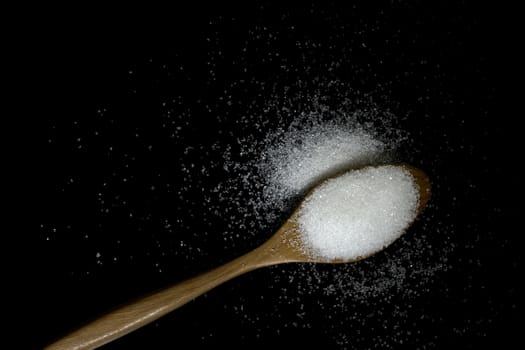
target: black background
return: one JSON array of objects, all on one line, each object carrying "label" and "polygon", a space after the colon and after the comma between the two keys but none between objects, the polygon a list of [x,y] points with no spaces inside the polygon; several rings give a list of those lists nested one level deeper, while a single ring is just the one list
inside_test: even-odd
[{"label": "black background", "polygon": [[[304,82],[304,90],[315,86],[314,79],[337,79],[388,107],[410,134],[416,147],[409,161],[426,170],[435,183],[432,209],[424,229],[430,232],[433,221],[449,228],[448,237],[454,248],[445,271],[417,299],[398,301],[423,319],[408,319],[395,331],[381,328],[385,313],[359,309],[371,319],[359,329],[350,329],[343,340],[336,340],[324,318],[308,320],[311,327],[288,327],[301,304],[316,309],[315,296],[282,308],[282,314],[264,312],[280,294],[279,281],[269,290],[267,281],[284,272],[269,269],[241,277],[213,291],[151,325],[108,345],[107,349],[225,346],[307,346],[314,340],[325,342],[328,348],[375,348],[382,340],[386,348],[473,348],[485,344],[511,344],[521,323],[517,284],[521,262],[516,229],[511,224],[518,210],[514,196],[518,178],[511,170],[517,149],[515,117],[507,87],[510,82],[513,40],[505,10],[472,3],[391,2],[374,6],[333,4],[292,6],[263,4],[166,9],[156,12],[126,11],[118,12],[70,10],[67,15],[39,16],[12,30],[25,30],[20,47],[29,72],[27,85],[37,97],[33,101],[38,141],[32,150],[36,155],[30,179],[37,187],[29,202],[32,230],[23,234],[26,268],[19,272],[29,288],[20,323],[30,334],[19,348],[39,348],[77,325],[119,303],[218,265],[253,248],[268,237],[221,246],[221,239],[198,235],[205,228],[194,215],[201,211],[199,201],[179,203],[173,208],[173,197],[160,194],[170,182],[184,181],[170,160],[183,157],[187,145],[207,144],[211,140],[226,143],[245,132],[233,122],[237,107],[229,107],[218,101],[226,86],[239,78],[272,84]],[[170,101],[179,96],[172,109],[192,111],[175,143],[165,127],[163,101]],[[261,91],[255,83],[236,93],[240,106],[273,98],[271,89]],[[132,176],[133,182],[112,186],[114,204],[101,204],[95,196],[109,176],[119,180]],[[189,229],[169,234],[163,231],[164,219],[174,220],[184,216]],[[248,322],[226,305],[239,301],[251,318]],[[181,237],[199,246],[198,251],[176,245]],[[185,195],[197,197],[206,184],[198,183]],[[97,265],[95,253],[119,258]],[[245,42],[251,49],[243,62],[237,60]],[[190,155],[198,165],[206,163],[208,155]],[[321,44],[313,47],[294,47],[296,41]],[[340,63],[333,71],[327,69],[331,61]],[[214,77],[210,75],[209,62],[215,62]],[[266,54],[279,52],[279,58],[264,58]],[[126,205],[114,198],[124,193]],[[279,70],[283,62],[294,69]],[[217,137],[218,129],[231,136]],[[219,110],[224,117],[219,121],[214,114]],[[111,214],[100,213],[103,208],[111,208]],[[108,155],[109,144],[116,150]],[[137,160],[129,167],[131,155]]]}]

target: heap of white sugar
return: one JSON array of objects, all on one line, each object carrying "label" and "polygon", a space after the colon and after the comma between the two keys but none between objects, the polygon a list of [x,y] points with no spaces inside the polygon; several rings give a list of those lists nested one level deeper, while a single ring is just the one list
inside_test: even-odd
[{"label": "heap of white sugar", "polygon": [[399,237],[415,218],[419,197],[418,187],[409,171],[399,166],[386,165],[375,167],[369,167],[349,172],[327,181],[318,188],[307,198],[303,204],[298,217],[298,221],[305,246],[315,255],[329,260],[334,259],[354,259],[367,256],[381,250]]},{"label": "heap of white sugar", "polygon": [[286,155],[281,158],[282,166],[274,175],[274,179],[286,187],[298,192],[311,187],[328,175],[334,174],[350,166],[358,166],[374,160],[374,156],[382,152],[383,144],[368,134],[362,131],[346,131],[334,129],[326,129],[324,130],[316,130],[309,135],[304,135],[301,144],[294,147],[288,145]]},{"label": "heap of white sugar", "polygon": [[300,198],[312,187],[324,179],[334,175],[346,169],[357,168],[367,165],[384,163],[389,160],[389,153],[393,147],[382,142],[370,132],[365,130],[357,125],[350,126],[342,123],[324,123],[320,121],[311,121],[305,125],[294,126],[279,135],[269,143],[269,147],[264,151],[265,159],[257,166],[261,171],[267,182],[264,192],[266,201],[272,203],[285,202],[292,198]]}]

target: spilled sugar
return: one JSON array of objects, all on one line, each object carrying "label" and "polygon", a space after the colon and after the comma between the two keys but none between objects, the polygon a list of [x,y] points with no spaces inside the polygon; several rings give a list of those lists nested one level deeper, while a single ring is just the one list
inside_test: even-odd
[{"label": "spilled sugar", "polygon": [[349,172],[325,182],[308,197],[303,204],[299,213],[298,222],[301,229],[302,238],[307,248],[314,254],[325,259],[355,259],[373,254],[390,244],[400,236],[415,217],[419,197],[417,187],[411,174],[401,166],[386,166],[369,167]]},{"label": "spilled sugar", "polygon": [[366,165],[378,161],[385,148],[385,144],[374,137],[369,133],[359,128],[346,130],[340,128],[336,125],[317,125],[312,128],[293,135],[288,134],[282,144],[268,150],[268,156],[270,160],[270,166],[274,171],[268,172],[269,180],[272,184],[274,189],[279,188],[284,191],[286,195],[294,195],[302,193],[326,177],[351,167]]}]

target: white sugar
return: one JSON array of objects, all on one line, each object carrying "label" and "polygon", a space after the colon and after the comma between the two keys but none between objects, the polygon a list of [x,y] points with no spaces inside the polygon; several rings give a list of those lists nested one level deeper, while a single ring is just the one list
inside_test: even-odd
[{"label": "white sugar", "polygon": [[405,169],[398,166],[387,165],[375,167],[369,167],[349,172],[326,182],[314,191],[303,204],[298,219],[304,243],[313,254],[326,259],[355,259],[361,257],[365,257],[378,251],[389,245],[401,235],[415,217],[419,198],[418,189],[411,174]]},{"label": "white sugar", "polygon": [[326,122],[315,116],[308,116],[307,120],[301,119],[286,130],[282,130],[266,140],[262,159],[255,165],[265,182],[263,193],[264,200],[260,207],[273,204],[277,208],[284,208],[294,201],[303,197],[309,189],[320,181],[347,169],[358,168],[367,165],[377,165],[386,163],[392,159],[392,155],[397,146],[396,142],[385,143],[383,137],[379,137],[373,130],[366,128],[354,121],[339,120],[330,122]]},{"label": "white sugar", "polygon": [[332,175],[351,166],[353,167],[370,163],[382,152],[384,147],[383,143],[375,139],[371,135],[360,130],[345,131],[330,127],[326,127],[307,131],[301,135],[300,143],[295,145],[290,143],[297,142],[294,138],[290,139],[284,147],[283,153],[277,158],[280,165],[277,172],[273,173],[273,181],[294,192],[301,192],[320,181],[328,175]]}]

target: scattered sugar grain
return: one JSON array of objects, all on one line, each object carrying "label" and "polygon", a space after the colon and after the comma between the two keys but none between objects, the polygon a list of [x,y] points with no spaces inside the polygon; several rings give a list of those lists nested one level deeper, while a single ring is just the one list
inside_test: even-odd
[{"label": "scattered sugar grain", "polygon": [[386,165],[375,167],[368,167],[358,170],[352,171],[327,181],[312,193],[303,204],[298,219],[305,245],[314,255],[329,259],[355,259],[361,257],[365,257],[378,251],[389,245],[401,235],[415,217],[419,198],[417,187],[411,174],[405,169],[399,166]]}]

